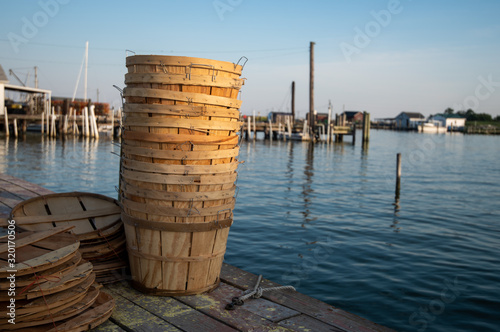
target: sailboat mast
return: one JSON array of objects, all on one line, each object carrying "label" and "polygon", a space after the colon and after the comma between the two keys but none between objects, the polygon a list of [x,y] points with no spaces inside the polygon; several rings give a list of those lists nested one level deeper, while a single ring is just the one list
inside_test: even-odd
[{"label": "sailboat mast", "polygon": [[88,49],[89,43],[87,40],[86,44],[85,53],[85,64],[84,81],[84,100],[86,103],[87,97],[87,80],[88,62]]},{"label": "sailboat mast", "polygon": [[314,48],[315,42],[310,42],[310,79],[309,84],[310,82],[309,89],[309,121],[310,131],[311,135],[314,135],[315,118],[314,115]]},{"label": "sailboat mast", "polygon": [[291,107],[292,121],[292,125],[295,121],[295,81],[292,81],[291,92]]}]

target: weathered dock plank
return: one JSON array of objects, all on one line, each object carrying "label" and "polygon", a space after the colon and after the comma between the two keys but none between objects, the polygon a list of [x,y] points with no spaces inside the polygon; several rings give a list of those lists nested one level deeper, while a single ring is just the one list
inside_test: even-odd
[{"label": "weathered dock plank", "polygon": [[223,323],[222,323],[171,297],[148,296],[130,287],[126,281],[108,285],[105,288],[111,291],[113,295],[120,296],[125,298],[136,305],[143,308],[172,325],[185,331],[214,331],[229,332],[238,331]]},{"label": "weathered dock plank", "polygon": [[232,297],[240,295],[241,291],[227,284],[222,283],[219,287],[210,293],[201,295],[189,296],[180,296],[175,298],[203,313],[227,324],[240,331],[251,331],[258,327],[260,331],[273,331],[278,330],[287,331],[288,329],[279,327],[279,325],[270,320],[265,317],[265,313],[261,312],[255,313],[243,306],[238,307],[234,310],[230,311],[225,309],[226,304],[231,302]]},{"label": "weathered dock plank", "polygon": [[307,315],[302,314],[279,322],[279,325],[283,326],[289,329],[294,331],[305,332],[326,331],[341,332],[345,332],[345,330],[338,328],[320,321]]},{"label": "weathered dock plank", "polygon": [[107,320],[106,322],[93,329],[92,331],[97,332],[126,332],[126,330],[122,329],[122,328],[115,324],[110,320]]},{"label": "weathered dock plank", "polygon": [[[266,292],[261,296],[266,299],[302,313],[337,328],[347,331],[374,332],[388,332],[393,330],[377,324],[355,315],[334,307],[328,304],[298,292],[282,291],[277,292]],[[228,264],[223,264],[221,278],[223,282],[234,286],[241,289],[249,289],[256,281],[258,276],[242,270]],[[270,287],[281,286],[269,280],[263,279],[260,286],[264,288]]]},{"label": "weathered dock plank", "polygon": [[143,331],[145,332],[156,331],[177,332],[182,331],[169,323],[131,301],[113,292],[109,293],[114,297],[116,305],[110,320],[117,325],[135,331]]},{"label": "weathered dock plank", "polygon": [[35,184],[19,179],[15,177],[0,173],[0,204],[7,207],[12,208],[16,205],[23,200],[41,195],[46,194],[52,193],[53,192]]},{"label": "weathered dock plank", "polygon": [[[227,264],[223,264],[220,286],[210,294],[170,297],[161,297],[146,295],[134,289],[125,281],[107,285],[103,288],[115,298],[116,306],[110,320],[93,330],[102,332],[113,331],[218,331],[224,332],[243,331],[328,331],[361,332],[388,332],[392,330],[295,291],[285,290],[266,292],[258,299],[248,299],[243,306],[237,306],[235,310],[229,311],[224,308],[234,297],[242,295],[242,291],[253,287],[257,279],[256,275]],[[51,191],[31,183],[0,173],[0,218],[6,219],[12,208],[23,200],[44,194],[51,194]],[[277,283],[264,279],[261,284],[262,288],[278,286]]]}]

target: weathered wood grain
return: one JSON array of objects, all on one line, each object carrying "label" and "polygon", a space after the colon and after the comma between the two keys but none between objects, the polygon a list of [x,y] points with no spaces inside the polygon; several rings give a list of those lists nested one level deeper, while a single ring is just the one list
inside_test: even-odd
[{"label": "weathered wood grain", "polygon": [[147,296],[131,288],[126,283],[116,283],[105,287],[114,294],[119,294],[123,297],[161,318],[173,325],[185,331],[204,331],[209,332],[214,331],[227,332],[238,331],[219,321],[218,321],[175,299],[170,297]]},{"label": "weathered wood grain", "polygon": [[[388,332],[393,330],[369,321],[363,318],[334,307],[328,304],[295,291],[277,291],[273,292],[264,292],[263,298],[290,308],[338,328],[348,331],[373,332],[373,331],[382,332]],[[248,289],[255,283],[257,276],[224,263],[221,273],[221,279],[226,283],[242,289]],[[280,286],[277,283],[264,279],[262,280],[261,287],[271,287]]]},{"label": "weathered wood grain", "polygon": [[210,293],[201,295],[191,296],[180,296],[175,298],[184,303],[218,320],[222,321],[236,329],[243,331],[251,331],[255,330],[264,331],[273,331],[277,330],[284,331],[288,331],[288,328],[280,327],[272,321],[266,318],[266,313],[252,308],[253,311],[257,311],[259,313],[254,313],[243,305],[235,310],[229,311],[224,308],[231,301],[232,297],[241,295],[241,291],[236,288],[226,284],[221,284],[217,289]]}]

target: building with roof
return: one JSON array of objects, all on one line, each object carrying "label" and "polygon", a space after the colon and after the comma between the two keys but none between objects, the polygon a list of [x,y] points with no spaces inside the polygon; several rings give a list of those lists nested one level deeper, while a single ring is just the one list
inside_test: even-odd
[{"label": "building with roof", "polygon": [[0,114],[4,114],[5,102],[5,90],[4,85],[9,83],[9,81],[1,65],[0,66],[0,110]]},{"label": "building with roof", "polygon": [[439,122],[440,126],[444,127],[448,129],[448,131],[463,131],[465,127],[466,119],[465,117],[459,114],[437,114],[435,115],[431,115],[428,120],[430,122]]},{"label": "building with roof", "polygon": [[425,122],[425,117],[421,113],[411,112],[403,112],[394,118],[396,128],[398,129],[407,130],[417,130],[418,126],[424,122]]},{"label": "building with roof", "polygon": [[5,91],[13,91],[22,93],[26,93],[36,95],[42,95],[44,100],[48,100],[50,106],[51,98],[51,91],[42,89],[34,88],[23,86],[19,86],[11,84],[1,65],[0,66],[0,115],[3,115],[5,111]]},{"label": "building with roof", "polygon": [[347,123],[362,123],[363,119],[363,112],[359,111],[344,111],[341,115],[345,114],[346,118],[345,118]]}]

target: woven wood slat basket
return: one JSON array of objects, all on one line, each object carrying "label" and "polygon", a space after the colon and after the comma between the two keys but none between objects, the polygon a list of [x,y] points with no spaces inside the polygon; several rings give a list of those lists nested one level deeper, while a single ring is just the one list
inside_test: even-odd
[{"label": "woven wood slat basket", "polygon": [[234,205],[234,196],[238,162],[238,133],[241,127],[239,109],[241,102],[237,97],[244,80],[240,78],[242,66],[227,62],[197,58],[149,55],[135,55],[126,58],[127,67],[124,111],[120,184],[127,244],[134,287],[145,292],[165,296],[194,294],[210,291],[218,285],[221,268]]}]

